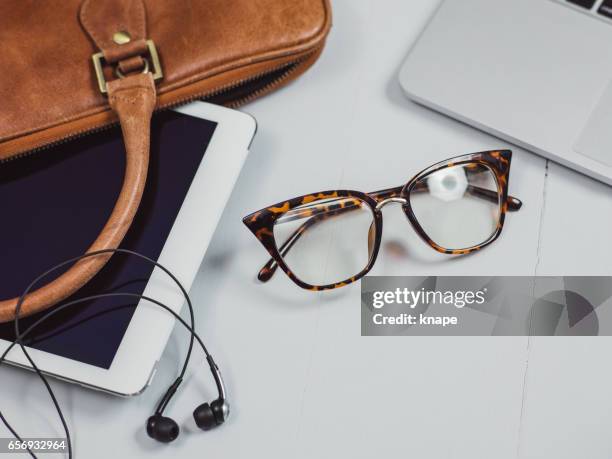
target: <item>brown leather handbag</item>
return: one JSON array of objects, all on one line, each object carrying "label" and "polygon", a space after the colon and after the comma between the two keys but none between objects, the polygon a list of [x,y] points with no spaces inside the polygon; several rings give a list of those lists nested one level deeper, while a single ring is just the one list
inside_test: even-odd
[{"label": "brown leather handbag", "polygon": [[[89,248],[88,252],[118,247],[130,226],[139,205],[147,177],[151,112],[198,99],[237,106],[270,92],[298,76],[316,61],[321,52],[331,24],[329,0],[87,0],[1,0],[0,5],[0,70],[0,163],[32,153],[43,154],[46,147],[114,124],[121,123],[126,151],[124,182],[115,206],[106,224]],[[111,256],[107,254],[78,261],[59,277],[29,294],[22,305],[20,316],[26,316],[48,308],[77,291],[103,267]],[[0,301],[0,322],[13,320],[17,302],[17,298]]]}]

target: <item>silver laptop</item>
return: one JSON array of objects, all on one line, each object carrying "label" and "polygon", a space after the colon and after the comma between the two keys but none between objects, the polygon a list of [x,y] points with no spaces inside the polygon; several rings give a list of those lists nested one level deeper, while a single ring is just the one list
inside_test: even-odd
[{"label": "silver laptop", "polygon": [[413,100],[606,183],[612,185],[612,0],[446,0],[441,5],[409,54],[400,72],[400,84],[407,95]]}]

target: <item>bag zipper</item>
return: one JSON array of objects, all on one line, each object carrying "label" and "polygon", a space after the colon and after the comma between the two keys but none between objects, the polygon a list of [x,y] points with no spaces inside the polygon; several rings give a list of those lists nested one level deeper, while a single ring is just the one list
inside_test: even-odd
[{"label": "bag zipper", "polygon": [[[237,108],[271,91],[294,73],[302,63],[318,51],[318,48],[294,61],[286,62],[277,67],[208,91],[189,96],[155,108],[155,113],[194,101],[199,100],[227,106],[231,108]],[[106,130],[118,125],[118,121],[111,123],[107,123],[70,134],[58,139],[26,151],[17,153],[7,158],[0,159],[0,164],[29,156],[33,154],[90,134]],[[236,89],[239,96],[235,98]]]}]

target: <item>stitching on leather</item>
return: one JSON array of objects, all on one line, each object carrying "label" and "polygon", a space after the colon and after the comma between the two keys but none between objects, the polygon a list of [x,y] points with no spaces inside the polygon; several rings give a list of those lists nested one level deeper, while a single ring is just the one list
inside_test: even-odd
[{"label": "stitching on leather", "polygon": [[137,99],[142,99],[143,97],[144,96],[126,97],[118,96],[114,96],[110,98],[113,102],[118,101],[129,103],[133,105],[137,102],[141,101]]},{"label": "stitching on leather", "polygon": [[[117,100],[126,102],[133,103],[137,101],[137,99],[144,99],[145,96],[151,96],[154,94],[151,93],[147,94],[139,94],[132,96],[121,96],[116,94],[112,94],[109,99],[112,101],[116,101]],[[144,87],[131,87],[133,88],[118,89],[117,92],[126,91],[136,89],[149,89]]]},{"label": "stitching on leather", "polygon": [[125,88],[119,88],[114,91],[117,91],[118,92],[131,90],[136,89],[140,89],[151,90],[151,93],[153,88],[150,86],[143,85],[139,85],[137,86],[132,86]]},{"label": "stitching on leather", "polygon": [[141,0],[137,2],[140,4],[139,12],[138,29],[142,30],[143,34],[142,38],[146,39],[147,37],[146,16],[146,6],[145,6],[143,1]]},{"label": "stitching on leather", "polygon": [[91,37],[94,41],[97,47],[100,48],[99,42],[101,41],[99,37],[95,31],[91,26],[89,19],[89,9],[91,1],[89,0],[85,0],[82,6],[81,11],[81,20],[86,31]]},{"label": "stitching on leather", "polygon": [[[150,85],[144,85],[138,84],[127,87],[120,87],[116,89],[111,89],[112,93],[113,94],[109,94],[109,103],[112,107],[117,101],[128,103],[133,105],[137,102],[146,102],[145,98],[155,99],[155,92],[155,88]],[[120,93],[128,91],[133,92],[139,90],[144,90],[148,93],[138,93],[134,95],[120,95]],[[155,100],[151,101],[155,104]]]},{"label": "stitching on leather", "polygon": [[113,94],[111,94],[109,98],[115,98],[118,93],[128,91],[139,89],[147,90],[150,94],[150,95],[154,95],[154,93],[153,89],[155,89],[148,86],[142,86],[138,85],[140,86],[131,86],[128,88],[118,88],[114,90],[113,89]]}]

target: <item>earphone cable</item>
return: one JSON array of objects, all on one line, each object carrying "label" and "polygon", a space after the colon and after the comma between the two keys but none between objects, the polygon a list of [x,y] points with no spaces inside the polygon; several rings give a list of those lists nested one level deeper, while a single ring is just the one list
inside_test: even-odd
[{"label": "earphone cable", "polygon": [[[153,303],[171,313],[193,336],[203,350],[206,348],[201,338],[180,315],[175,312],[168,306],[155,299],[142,295],[131,293],[118,293],[113,293],[94,295],[78,299],[61,305],[46,314],[31,325],[20,335],[16,341],[10,344],[0,357],[0,366],[5,360],[7,355],[15,345],[24,346],[21,343],[35,328],[56,314],[67,308],[95,299],[113,297],[127,297],[141,299]],[[44,381],[48,392],[53,393],[47,381],[46,377],[40,370],[33,360],[30,358],[31,365],[35,370],[40,378]],[[6,419],[0,410],[0,419],[11,432],[18,440],[22,441],[18,434]],[[62,411],[54,395],[52,399],[57,410]],[[34,459],[38,457],[32,453],[28,447],[28,451]],[[69,458],[72,458],[71,450],[69,445]],[[67,426],[63,430],[67,430]]]},{"label": "earphone cable", "polygon": [[[62,310],[71,306],[95,299],[109,297],[128,297],[142,299],[158,305],[172,314],[190,331],[190,339],[189,346],[181,372],[176,380],[159,402],[156,413],[161,413],[167,406],[186,373],[193,349],[194,340],[197,340],[208,360],[214,362],[211,355],[203,342],[195,331],[194,309],[189,295],[179,280],[165,267],[149,257],[127,249],[107,249],[92,252],[67,260],[46,271],[35,279],[30,284],[18,300],[15,311],[15,340],[0,357],[0,366],[5,360],[6,356],[15,345],[19,345],[34,370],[44,384],[57,412],[66,435],[68,457],[72,459],[72,444],[69,429],[58,401],[46,377],[37,366],[27,351],[23,341],[26,336],[38,325]],[[116,253],[132,255],[147,261],[163,270],[174,282],[180,289],[188,305],[190,317],[190,326],[180,316],[169,307],[158,301],[143,295],[128,293],[112,293],[89,296],[58,306],[31,325],[24,333],[20,333],[19,322],[19,317],[22,305],[27,295],[39,281],[55,271],[83,259],[109,253]],[[19,435],[0,411],[0,418],[5,425],[18,440],[22,441]],[[37,457],[28,446],[27,451],[33,458]]]}]

